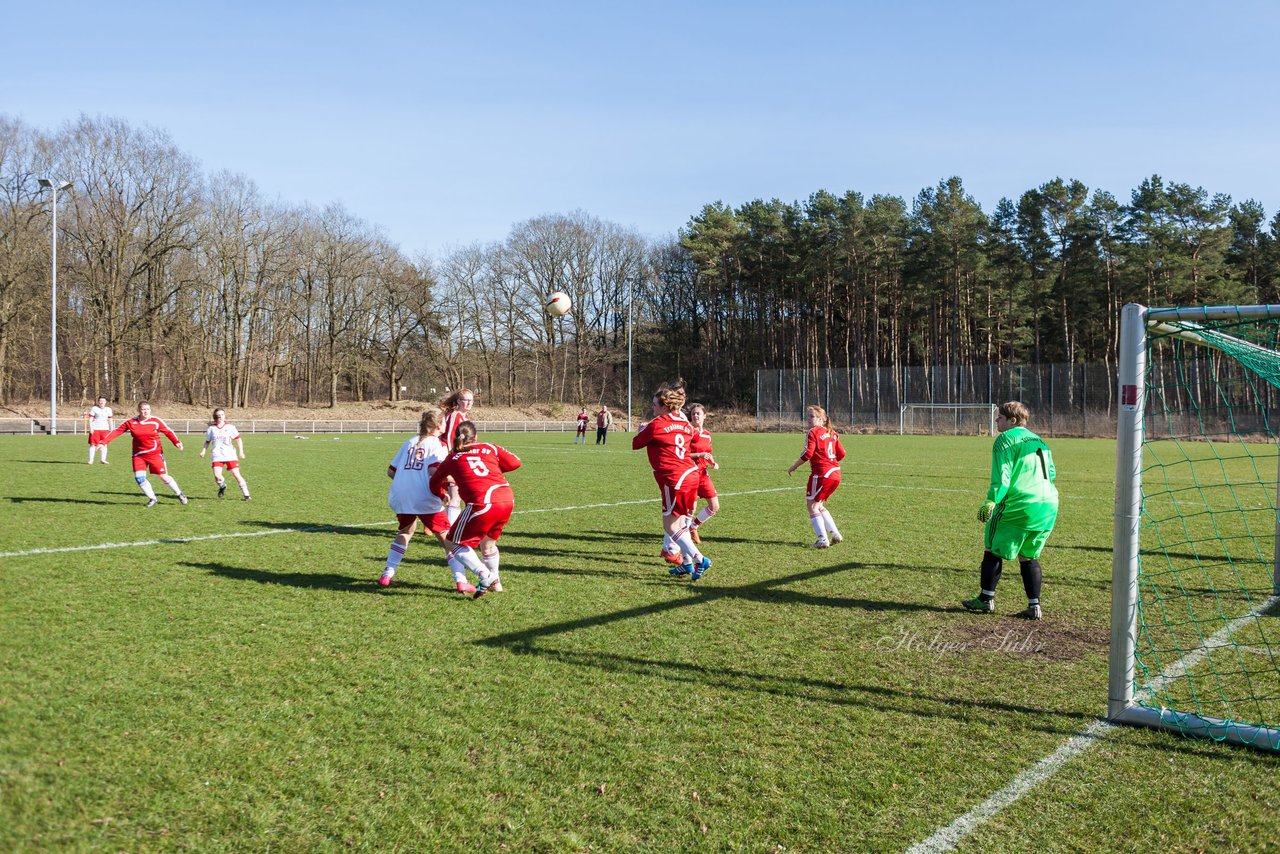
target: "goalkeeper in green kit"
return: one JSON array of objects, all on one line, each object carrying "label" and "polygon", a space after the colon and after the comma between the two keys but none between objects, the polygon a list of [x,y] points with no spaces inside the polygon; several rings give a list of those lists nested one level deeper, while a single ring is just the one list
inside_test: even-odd
[{"label": "goalkeeper in green kit", "polygon": [[979,596],[961,602],[970,611],[989,613],[994,612],[994,599],[1004,560],[1018,560],[1029,607],[1015,616],[1037,620],[1041,618],[1040,598],[1042,574],[1038,559],[1056,521],[1058,509],[1058,494],[1054,483],[1056,473],[1050,449],[1040,437],[1026,428],[1030,413],[1025,405],[1016,400],[1000,405],[996,424],[1000,433],[992,448],[991,484],[977,518],[985,523],[984,554],[981,566],[981,587]]}]

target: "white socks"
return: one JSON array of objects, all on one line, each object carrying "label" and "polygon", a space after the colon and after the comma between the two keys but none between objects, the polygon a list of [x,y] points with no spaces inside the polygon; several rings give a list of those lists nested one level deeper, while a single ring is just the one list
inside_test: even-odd
[{"label": "white socks", "polygon": [[827,535],[823,515],[819,514],[810,516],[811,526],[820,540],[827,540]]},{"label": "white socks", "polygon": [[393,572],[405,555],[407,545],[394,540],[390,547],[386,563],[386,569]]},{"label": "white socks", "polygon": [[824,507],[822,511],[822,519],[826,529],[832,537],[842,537],[829,511]]}]

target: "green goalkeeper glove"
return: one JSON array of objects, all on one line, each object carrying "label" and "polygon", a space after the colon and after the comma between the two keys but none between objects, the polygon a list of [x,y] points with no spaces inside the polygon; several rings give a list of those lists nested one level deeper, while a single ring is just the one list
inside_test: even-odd
[{"label": "green goalkeeper glove", "polygon": [[985,523],[989,521],[993,514],[996,504],[990,501],[988,501],[983,504],[978,512],[978,521]]}]

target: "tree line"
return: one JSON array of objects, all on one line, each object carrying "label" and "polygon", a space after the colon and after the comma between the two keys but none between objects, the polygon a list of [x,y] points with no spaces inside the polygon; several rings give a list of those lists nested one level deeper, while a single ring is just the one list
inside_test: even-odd
[{"label": "tree line", "polygon": [[[984,212],[954,176],[922,191],[910,204],[897,196],[817,192],[801,203],[755,200],[739,206],[709,203],[672,236],[654,239],[582,212],[543,215],[514,225],[504,240],[455,248],[436,258],[408,257],[377,228],[339,205],[289,205],[267,199],[246,175],[206,173],[161,130],[85,115],[51,134],[0,115],[0,403],[48,396],[51,208],[36,178],[72,179],[75,191],[60,195],[58,223],[58,388],[62,400],[162,398],[235,407],[286,402],[335,405],[339,400],[429,399],[466,384],[492,404],[558,401],[568,404],[623,403],[626,394],[628,329],[632,330],[637,400],[660,378],[683,374],[701,399],[720,404],[752,401],[757,368],[825,368],[1114,361],[1119,306],[1134,300],[1155,304],[1280,302],[1280,214],[1268,221],[1262,205],[1151,176],[1124,202],[1075,180],[1054,179]],[[575,308],[566,318],[550,319],[540,308],[551,291],[568,292]]]}]

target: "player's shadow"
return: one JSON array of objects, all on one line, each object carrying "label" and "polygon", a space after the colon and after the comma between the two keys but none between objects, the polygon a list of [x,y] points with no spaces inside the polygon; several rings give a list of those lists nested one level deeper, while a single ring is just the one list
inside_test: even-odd
[{"label": "player's shadow", "polygon": [[883,568],[889,565],[850,562],[835,566],[819,568],[739,586],[714,586],[703,583],[671,581],[667,584],[686,584],[689,597],[664,600],[608,613],[592,615],[480,639],[476,643],[490,646],[507,647],[531,646],[538,639],[627,620],[651,616],[696,605],[727,599],[735,599],[776,604],[801,604],[856,608],[881,611],[890,610],[950,612],[950,608],[914,603],[899,603],[876,600],[827,597],[775,589],[791,583],[821,578],[856,569],[867,568]]},{"label": "player's shadow", "polygon": [[71,503],[87,505],[118,506],[129,503],[128,501],[112,501],[80,498],[58,497],[18,496],[10,496],[6,499],[12,503],[24,504],[29,503]]},{"label": "player's shadow", "polygon": [[83,466],[88,464],[82,461],[60,460],[15,460],[14,463],[48,465],[79,465]]},{"label": "player's shadow", "polygon": [[[274,530],[291,531],[301,533],[325,533],[352,536],[370,536],[384,539],[395,534],[396,528],[394,523],[371,525],[349,525],[315,524],[302,521],[296,522],[257,520],[240,520],[239,524]],[[415,540],[422,537],[421,527],[415,535]]]},{"label": "player's shadow", "polygon": [[[872,709],[916,718],[949,719],[971,726],[977,714],[1017,714],[1020,728],[1056,734],[1066,734],[1077,730],[1081,721],[1095,721],[1096,716],[1085,712],[1039,708],[1006,701],[964,698],[903,690],[884,685],[814,678],[793,674],[762,673],[697,663],[645,658],[608,652],[555,649],[528,646],[510,649],[513,654],[535,656],[562,664],[596,669],[612,674],[665,679],[707,688],[764,694],[784,699]],[[1068,727],[1054,724],[1065,720],[1077,722]]]},{"label": "player's shadow", "polygon": [[412,591],[428,595],[436,595],[456,598],[453,593],[438,585],[424,584],[397,579],[392,588],[381,588],[372,576],[355,577],[333,573],[311,572],[278,572],[266,570],[231,566],[223,563],[203,562],[179,562],[179,566],[202,570],[214,575],[235,580],[315,590],[329,590],[347,593],[365,593],[383,595],[394,592]]},{"label": "player's shadow", "polygon": [[563,572],[557,565],[570,564],[611,564],[632,565],[636,564],[636,556],[561,548],[545,548],[522,544],[522,540],[526,539],[524,534],[505,534],[498,545],[505,561],[507,556],[514,555],[536,556],[552,562],[546,571],[555,574]]},{"label": "player's shadow", "polygon": [[[595,531],[585,532],[596,535],[603,540],[633,540],[641,542],[650,543],[658,539],[656,529],[655,532],[629,532]],[[767,542],[763,540],[738,537],[720,536],[713,530],[707,534],[707,544],[711,546],[723,543],[732,543],[754,545],[760,545]],[[774,541],[769,545],[777,545]]]}]

